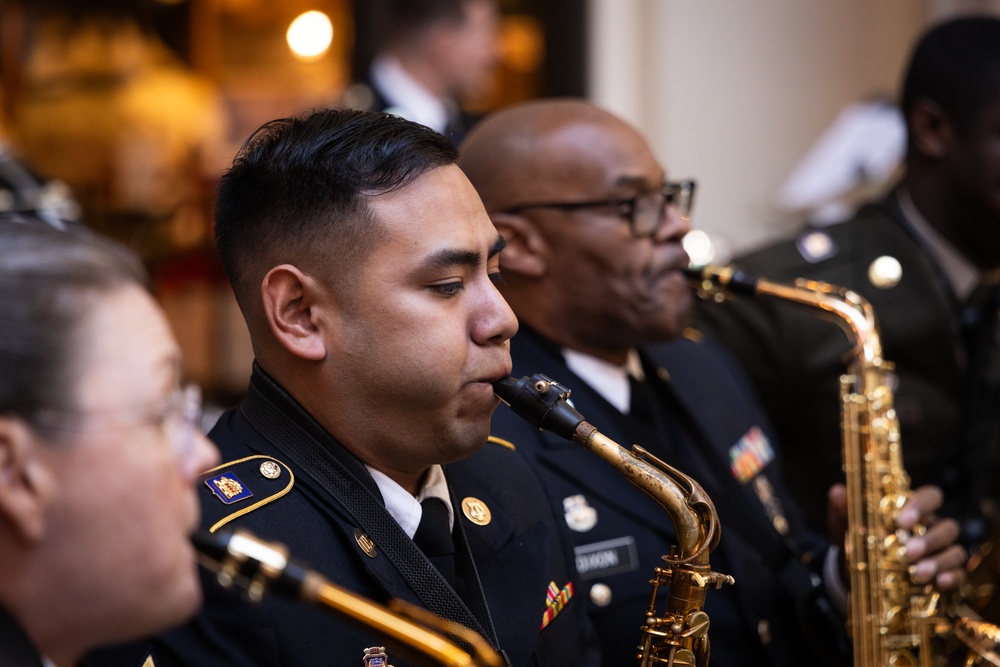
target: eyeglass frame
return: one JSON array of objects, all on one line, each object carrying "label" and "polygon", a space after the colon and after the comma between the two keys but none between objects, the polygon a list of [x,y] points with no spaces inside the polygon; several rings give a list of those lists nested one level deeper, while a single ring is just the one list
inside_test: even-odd
[{"label": "eyeglass frame", "polygon": [[87,429],[76,423],[66,424],[64,418],[71,417],[82,422],[116,414],[125,420],[124,425],[158,425],[168,436],[177,458],[186,469],[194,450],[196,433],[203,433],[202,425],[203,405],[201,388],[195,383],[186,383],[172,389],[167,402],[158,408],[139,406],[92,411],[69,409],[44,409],[34,414],[43,430],[76,433]]},{"label": "eyeglass frame", "polygon": [[[661,228],[666,219],[665,212],[667,206],[673,205],[683,218],[689,218],[693,205],[697,182],[691,178],[679,181],[663,183],[658,190],[644,192],[629,198],[572,202],[536,202],[521,204],[506,208],[503,212],[509,214],[516,214],[526,209],[535,208],[550,208],[569,211],[590,208],[609,208],[628,206],[628,216],[630,232],[636,238],[652,237]],[[637,227],[636,214],[639,200],[653,195],[664,196],[663,205],[659,208],[657,223],[647,232],[640,232]]]}]

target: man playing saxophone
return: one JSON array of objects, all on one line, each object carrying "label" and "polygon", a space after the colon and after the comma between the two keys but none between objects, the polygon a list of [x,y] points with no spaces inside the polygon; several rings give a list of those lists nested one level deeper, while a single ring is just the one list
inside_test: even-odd
[{"label": "man playing saxophone", "polygon": [[[516,331],[516,320],[495,286],[502,241],[467,179],[455,165],[456,150],[445,137],[419,124],[381,113],[326,109],[266,123],[247,141],[221,182],[216,213],[216,237],[222,260],[247,323],[256,356],[248,394],[241,405],[226,412],[209,434],[227,462],[209,472],[201,491],[205,529],[246,529],[268,542],[278,542],[333,583],[379,603],[397,598],[477,632],[513,667],[596,665],[583,604],[575,597],[561,529],[528,465],[510,448],[487,443],[491,414],[498,404],[491,383],[510,374],[508,340]],[[203,611],[193,622],[142,647],[133,662],[96,658],[91,665],[301,666],[362,664],[367,649],[386,645],[384,633],[268,595],[256,606],[211,583]],[[391,665],[418,665],[391,654]]]},{"label": "man playing saxophone", "polygon": [[[688,229],[693,183],[671,181],[643,138],[620,119],[581,101],[540,101],[509,108],[485,119],[462,143],[460,164],[478,191],[507,246],[499,258],[505,281],[501,289],[519,319],[519,332],[511,346],[514,377],[541,372],[571,388],[573,405],[613,441],[639,444],[694,477],[713,500],[722,522],[722,541],[712,556],[712,569],[735,576],[736,585],[709,592],[705,607],[711,622],[713,665],[797,665],[844,661],[849,654],[844,627],[846,603],[836,547],[804,529],[799,512],[786,493],[767,422],[735,364],[716,348],[684,336],[694,300],[682,274],[688,260],[679,242]],[[492,435],[508,440],[530,459],[574,537],[576,564],[608,667],[632,661],[649,598],[649,576],[677,539],[659,507],[591,453],[548,433],[539,433],[502,407],[493,416]],[[933,521],[942,496],[936,488],[918,489],[899,517],[901,528],[923,521],[932,527],[906,547],[916,578],[948,589],[960,584],[965,557],[954,521]],[[842,522],[842,502],[832,514]],[[842,525],[833,543],[842,543]]]}]

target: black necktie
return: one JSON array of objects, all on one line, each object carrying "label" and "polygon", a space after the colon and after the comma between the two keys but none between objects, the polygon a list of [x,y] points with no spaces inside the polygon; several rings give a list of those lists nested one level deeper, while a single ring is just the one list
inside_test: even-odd
[{"label": "black necktie", "polygon": [[454,589],[456,585],[455,562],[455,548],[449,523],[449,512],[447,506],[440,498],[428,497],[421,502],[422,516],[413,540]]},{"label": "black necktie", "polygon": [[655,432],[658,426],[658,420],[657,415],[659,411],[658,403],[655,391],[649,383],[638,379],[631,374],[628,374],[630,397],[629,415],[646,428]]}]

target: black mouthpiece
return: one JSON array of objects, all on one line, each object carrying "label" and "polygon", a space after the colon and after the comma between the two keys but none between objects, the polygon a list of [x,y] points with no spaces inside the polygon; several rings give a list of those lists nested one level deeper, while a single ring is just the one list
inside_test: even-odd
[{"label": "black mouthpiece", "polygon": [[493,386],[495,394],[517,414],[537,429],[550,431],[571,441],[579,424],[585,421],[583,416],[572,407],[566,400],[571,394],[569,389],[542,374],[536,374],[530,377],[526,376],[519,380],[511,377],[495,382]]},{"label": "black mouthpiece", "polygon": [[707,265],[699,267],[683,269],[684,274],[693,287],[700,288],[705,281],[714,285],[734,294],[755,296],[758,281],[758,277],[730,267],[724,267]]}]

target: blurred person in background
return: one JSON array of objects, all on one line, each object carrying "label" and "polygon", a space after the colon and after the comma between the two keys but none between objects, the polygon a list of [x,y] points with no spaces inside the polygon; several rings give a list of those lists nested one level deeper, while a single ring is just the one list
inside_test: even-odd
[{"label": "blurred person in background", "polygon": [[498,59],[499,9],[495,0],[385,0],[385,33],[383,45],[372,61],[365,81],[350,87],[341,102],[346,106],[393,113],[445,134],[456,146],[476,118],[462,111],[463,101],[480,93],[490,85]]},{"label": "blurred person in background", "polygon": [[84,230],[60,231],[37,219],[25,221],[0,220],[0,442],[0,665],[72,667],[89,648],[135,637],[178,624],[196,612],[201,596],[190,534],[197,528],[199,512],[193,486],[195,474],[217,461],[216,449],[198,431],[199,403],[195,387],[181,387],[179,349],[163,315],[145,288],[145,274],[138,259],[122,248]]},{"label": "blurred person in background", "polygon": [[[883,357],[896,366],[895,409],[900,423],[903,461],[914,485],[933,484],[943,488],[946,500],[941,513],[961,520],[963,542],[972,547],[987,537],[998,516],[998,442],[1000,438],[1000,333],[997,317],[1000,270],[1000,18],[964,16],[932,27],[916,44],[904,76],[900,105],[908,128],[904,175],[889,195],[864,207],[850,220],[818,230],[809,230],[736,259],[735,266],[774,281],[789,282],[800,277],[824,281],[853,290],[871,301],[882,332]],[[825,526],[826,488],[842,479],[839,382],[851,343],[837,326],[785,304],[739,298],[723,304],[701,303],[696,307],[697,327],[726,345],[746,367],[778,435],[791,491],[803,507],[813,529]]]}]

